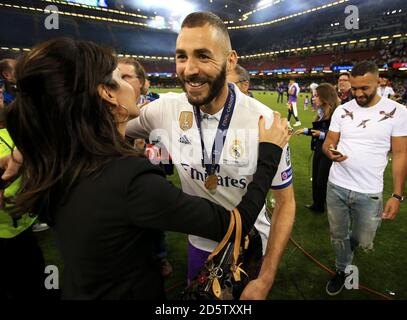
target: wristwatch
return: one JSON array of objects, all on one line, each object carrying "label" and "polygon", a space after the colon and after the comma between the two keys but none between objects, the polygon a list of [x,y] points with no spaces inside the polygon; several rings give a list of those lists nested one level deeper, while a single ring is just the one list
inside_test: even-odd
[{"label": "wristwatch", "polygon": [[391,196],[394,198],[395,198],[401,202],[405,201],[404,200],[404,196],[399,195],[394,193],[393,192]]}]

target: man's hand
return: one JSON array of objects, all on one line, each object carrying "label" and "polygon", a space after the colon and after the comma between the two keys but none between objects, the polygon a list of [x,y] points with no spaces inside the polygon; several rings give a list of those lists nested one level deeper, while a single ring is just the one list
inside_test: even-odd
[{"label": "man's hand", "polygon": [[0,158],[0,168],[4,170],[4,174],[0,178],[6,181],[16,177],[22,164],[23,159],[21,154],[16,148],[13,152],[14,158],[10,155],[12,154],[6,156],[2,158]]},{"label": "man's hand", "polygon": [[[21,153],[17,150],[14,150],[14,160],[11,155],[8,155],[2,158],[0,158],[0,170],[5,172],[0,176],[3,181],[7,181],[12,180],[17,177],[20,168],[22,163],[22,157]],[[0,209],[4,208],[5,203],[4,202],[4,189],[0,189]]]},{"label": "man's hand", "polygon": [[400,206],[400,201],[393,197],[391,197],[386,203],[384,210],[384,211],[382,214],[382,219],[387,220],[393,220],[396,216],[398,213]]},{"label": "man's hand", "polygon": [[248,284],[245,288],[240,297],[240,300],[265,300],[267,297],[270,287],[269,287],[265,285],[265,281],[263,281],[259,278],[251,281]]},{"label": "man's hand", "polygon": [[329,148],[327,154],[328,158],[335,162],[341,162],[347,159],[348,157],[345,155],[340,154],[336,154],[332,151],[329,149],[334,149],[333,145],[331,144],[330,143]]}]

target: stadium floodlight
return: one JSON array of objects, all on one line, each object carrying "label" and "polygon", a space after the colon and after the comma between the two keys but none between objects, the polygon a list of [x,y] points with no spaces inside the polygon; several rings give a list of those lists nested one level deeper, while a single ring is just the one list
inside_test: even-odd
[{"label": "stadium floodlight", "polygon": [[154,10],[158,12],[159,8],[165,11],[148,22],[148,25],[151,27],[161,29],[170,29],[176,32],[180,31],[180,26],[183,19],[190,13],[196,11],[195,5],[191,1],[183,0],[145,0],[141,1],[133,2],[136,6],[146,10]]},{"label": "stadium floodlight", "polygon": [[164,0],[145,0],[141,1],[137,1],[137,7],[140,7],[148,9],[154,8],[157,9],[164,9],[169,11],[171,15],[176,16],[180,16],[189,14],[195,10],[195,6],[192,2],[184,0],[170,0],[172,1]]},{"label": "stadium floodlight", "polygon": [[266,5],[270,4],[274,1],[272,0],[261,0],[257,5],[258,9],[260,7],[262,7]]}]

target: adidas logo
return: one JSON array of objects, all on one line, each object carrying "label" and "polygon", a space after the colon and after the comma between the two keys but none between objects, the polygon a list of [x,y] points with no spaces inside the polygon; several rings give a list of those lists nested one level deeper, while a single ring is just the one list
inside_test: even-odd
[{"label": "adidas logo", "polygon": [[182,135],[179,140],[180,143],[185,144],[191,144],[191,143],[187,136],[183,135]]}]

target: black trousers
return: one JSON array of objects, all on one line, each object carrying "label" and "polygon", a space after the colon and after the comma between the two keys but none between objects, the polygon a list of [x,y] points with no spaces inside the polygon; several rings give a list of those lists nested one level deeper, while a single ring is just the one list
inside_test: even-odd
[{"label": "black trousers", "polygon": [[283,100],[283,93],[279,93],[278,91],[277,103],[281,102],[282,104]]},{"label": "black trousers", "polygon": [[330,159],[326,157],[322,150],[322,141],[316,144],[313,157],[312,176],[312,187],[313,205],[319,209],[324,210],[326,201],[327,184],[330,170],[332,163]]},{"label": "black trousers", "polygon": [[47,298],[47,291],[44,286],[45,274],[44,272],[45,264],[42,252],[30,228],[13,238],[8,239],[0,238],[0,300],[35,300]]},{"label": "black trousers", "polygon": [[288,109],[288,112],[287,119],[289,123],[292,115],[294,117],[296,121],[299,121],[299,118],[295,116],[292,110],[290,109]]}]

